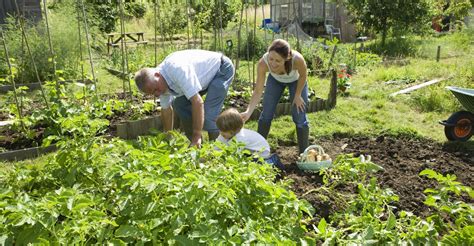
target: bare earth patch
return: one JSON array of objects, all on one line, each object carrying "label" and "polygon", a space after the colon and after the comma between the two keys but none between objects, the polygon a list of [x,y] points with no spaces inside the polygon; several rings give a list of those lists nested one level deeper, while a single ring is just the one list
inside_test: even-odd
[{"label": "bare earth patch", "polygon": [[[352,153],[356,156],[362,155],[371,155],[374,163],[380,165],[385,169],[375,174],[381,187],[392,189],[400,198],[399,203],[395,204],[399,210],[411,211],[418,216],[424,217],[430,213],[431,209],[423,203],[425,199],[423,191],[427,188],[435,188],[437,182],[418,175],[423,169],[431,169],[444,175],[453,173],[463,185],[473,187],[474,181],[474,150],[460,150],[456,144],[441,144],[428,139],[397,138],[388,136],[380,136],[376,138],[362,137],[336,137],[332,139],[321,139],[316,143],[322,146],[333,159],[338,155],[344,153]],[[294,180],[292,189],[299,197],[308,200],[316,209],[316,216],[326,217],[339,208],[337,202],[331,201],[322,201],[316,194],[304,194],[313,189],[321,186],[322,180],[318,174],[303,172],[297,168],[296,163],[298,156],[297,146],[284,146],[280,145],[275,151],[280,157],[286,168],[281,175]],[[352,190],[354,187],[340,187],[346,190]],[[464,201],[472,203],[473,201],[466,197]],[[344,149],[340,148],[345,145]]]}]

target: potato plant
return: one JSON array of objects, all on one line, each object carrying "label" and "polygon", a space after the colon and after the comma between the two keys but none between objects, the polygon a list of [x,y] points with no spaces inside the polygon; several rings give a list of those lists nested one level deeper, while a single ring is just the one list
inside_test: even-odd
[{"label": "potato plant", "polygon": [[[440,241],[448,245],[472,245],[474,232],[473,206],[460,200],[460,195],[474,197],[472,188],[464,186],[456,181],[456,177],[451,175],[444,176],[428,169],[421,172],[420,175],[438,180],[439,186],[425,190],[427,197],[425,203],[434,209],[433,214],[425,219],[416,216],[410,212],[397,209],[398,196],[390,189],[383,188],[378,185],[376,178],[372,177],[369,173],[383,169],[376,164],[347,155],[337,157],[333,168],[321,171],[324,183],[322,187],[309,191],[315,193],[323,200],[332,200],[340,203],[341,210],[330,216],[330,222],[323,218],[314,228],[315,238],[326,245],[384,245],[388,244],[401,245],[435,245]],[[342,191],[336,187],[355,187],[356,193]],[[450,218],[453,223],[445,219]]]},{"label": "potato plant", "polygon": [[227,243],[243,244],[256,242],[290,244],[306,241],[311,243],[311,239],[305,236],[306,230],[302,223],[308,214],[313,214],[312,207],[306,202],[298,199],[288,188],[288,183],[283,181],[274,182],[276,172],[271,166],[258,164],[242,151],[237,151],[239,146],[222,147],[222,151],[215,150],[215,146],[205,144],[202,149],[188,148],[188,141],[180,135],[171,133],[172,136],[162,134],[151,137],[144,137],[133,143],[115,139],[109,141],[91,135],[61,142],[59,151],[48,162],[31,167],[20,167],[0,173],[0,244],[25,244],[30,243],[65,244],[103,244],[107,243],[122,244],[150,243],[157,244],[204,244]]}]

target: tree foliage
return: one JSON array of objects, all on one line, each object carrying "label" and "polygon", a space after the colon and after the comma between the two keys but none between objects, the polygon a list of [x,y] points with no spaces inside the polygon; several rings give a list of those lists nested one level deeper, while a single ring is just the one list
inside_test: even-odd
[{"label": "tree foliage", "polygon": [[193,14],[193,18],[199,27],[209,31],[213,29],[226,28],[228,23],[234,20],[237,12],[240,8],[241,1],[235,1],[237,0],[229,1],[214,0],[209,2],[200,1],[196,1],[192,3]]},{"label": "tree foliage", "polygon": [[159,13],[156,14],[160,15],[155,17],[154,13],[149,12],[146,19],[149,26],[155,26],[155,18],[160,19],[155,28],[162,36],[166,37],[171,40],[175,34],[183,30],[187,25],[187,18],[185,8],[185,6],[181,4],[171,3],[165,2],[160,2],[157,9]]},{"label": "tree foliage", "polygon": [[384,45],[386,38],[391,30],[393,34],[398,35],[404,32],[409,32],[420,28],[423,24],[428,23],[429,12],[429,6],[427,0],[413,0],[409,1],[399,0],[345,0],[345,3],[352,16],[354,16],[354,21],[358,24],[369,30],[382,35],[382,45]]},{"label": "tree foliage", "polygon": [[467,16],[474,5],[474,0],[432,0],[431,3],[433,7],[434,5],[434,15],[452,16],[456,19],[461,19]]}]

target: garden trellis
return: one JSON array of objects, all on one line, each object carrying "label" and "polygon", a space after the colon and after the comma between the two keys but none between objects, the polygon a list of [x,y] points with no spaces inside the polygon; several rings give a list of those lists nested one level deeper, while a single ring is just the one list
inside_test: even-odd
[{"label": "garden trellis", "polygon": [[[41,93],[47,108],[49,108],[49,104],[46,98],[44,89],[43,88],[42,84],[36,65],[35,60],[31,51],[26,33],[24,25],[24,20],[19,9],[17,2],[15,2],[16,7],[19,20],[18,24],[22,34],[22,37],[25,43],[27,50],[29,56],[32,62],[35,74],[40,87]],[[21,105],[17,105],[18,108]],[[15,86],[14,89],[16,90]]]},{"label": "garden trellis", "polygon": [[[0,25],[0,33],[2,42],[4,49],[6,60],[10,74],[10,80],[13,85],[13,87],[16,88],[15,78],[10,60],[7,47],[5,40],[4,33],[3,34],[3,29]],[[22,120],[23,116],[22,107],[21,108],[16,90],[17,89],[14,89],[13,92],[15,103],[17,107],[18,112],[20,121],[23,129],[26,129]]]}]

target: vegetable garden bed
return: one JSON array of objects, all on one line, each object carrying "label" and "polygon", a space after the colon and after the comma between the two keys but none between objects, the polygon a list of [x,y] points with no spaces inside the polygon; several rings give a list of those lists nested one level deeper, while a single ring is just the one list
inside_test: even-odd
[{"label": "vegetable garden bed", "polygon": [[[383,170],[376,172],[371,176],[377,178],[377,182],[381,187],[391,189],[399,198],[399,202],[393,202],[389,205],[394,206],[394,212],[398,213],[403,210],[411,212],[415,215],[426,218],[437,210],[424,203],[428,195],[423,192],[427,189],[439,187],[435,181],[419,175],[424,169],[431,169],[443,175],[456,175],[459,182],[468,187],[474,187],[474,151],[467,149],[459,149],[453,145],[436,143],[429,139],[398,138],[387,136],[380,136],[376,138],[362,137],[354,137],[348,138],[335,136],[334,139],[319,139],[317,143],[322,146],[333,157],[342,154],[354,153],[355,158],[361,155],[371,155],[373,162],[382,166]],[[276,150],[286,168],[281,176],[294,180],[292,188],[299,197],[307,200],[316,208],[316,216],[313,222],[316,226],[322,218],[329,222],[335,213],[344,213],[344,204],[336,199],[323,199],[320,193],[310,191],[322,186],[323,180],[317,173],[307,173],[299,170],[295,164],[298,157],[298,151],[294,144],[286,143],[281,143]],[[348,183],[337,187],[336,191],[347,195],[347,200],[353,199],[348,194],[357,193],[357,185],[349,185]],[[474,198],[464,195],[457,198],[472,205]],[[450,220],[448,215],[444,219]]]}]

